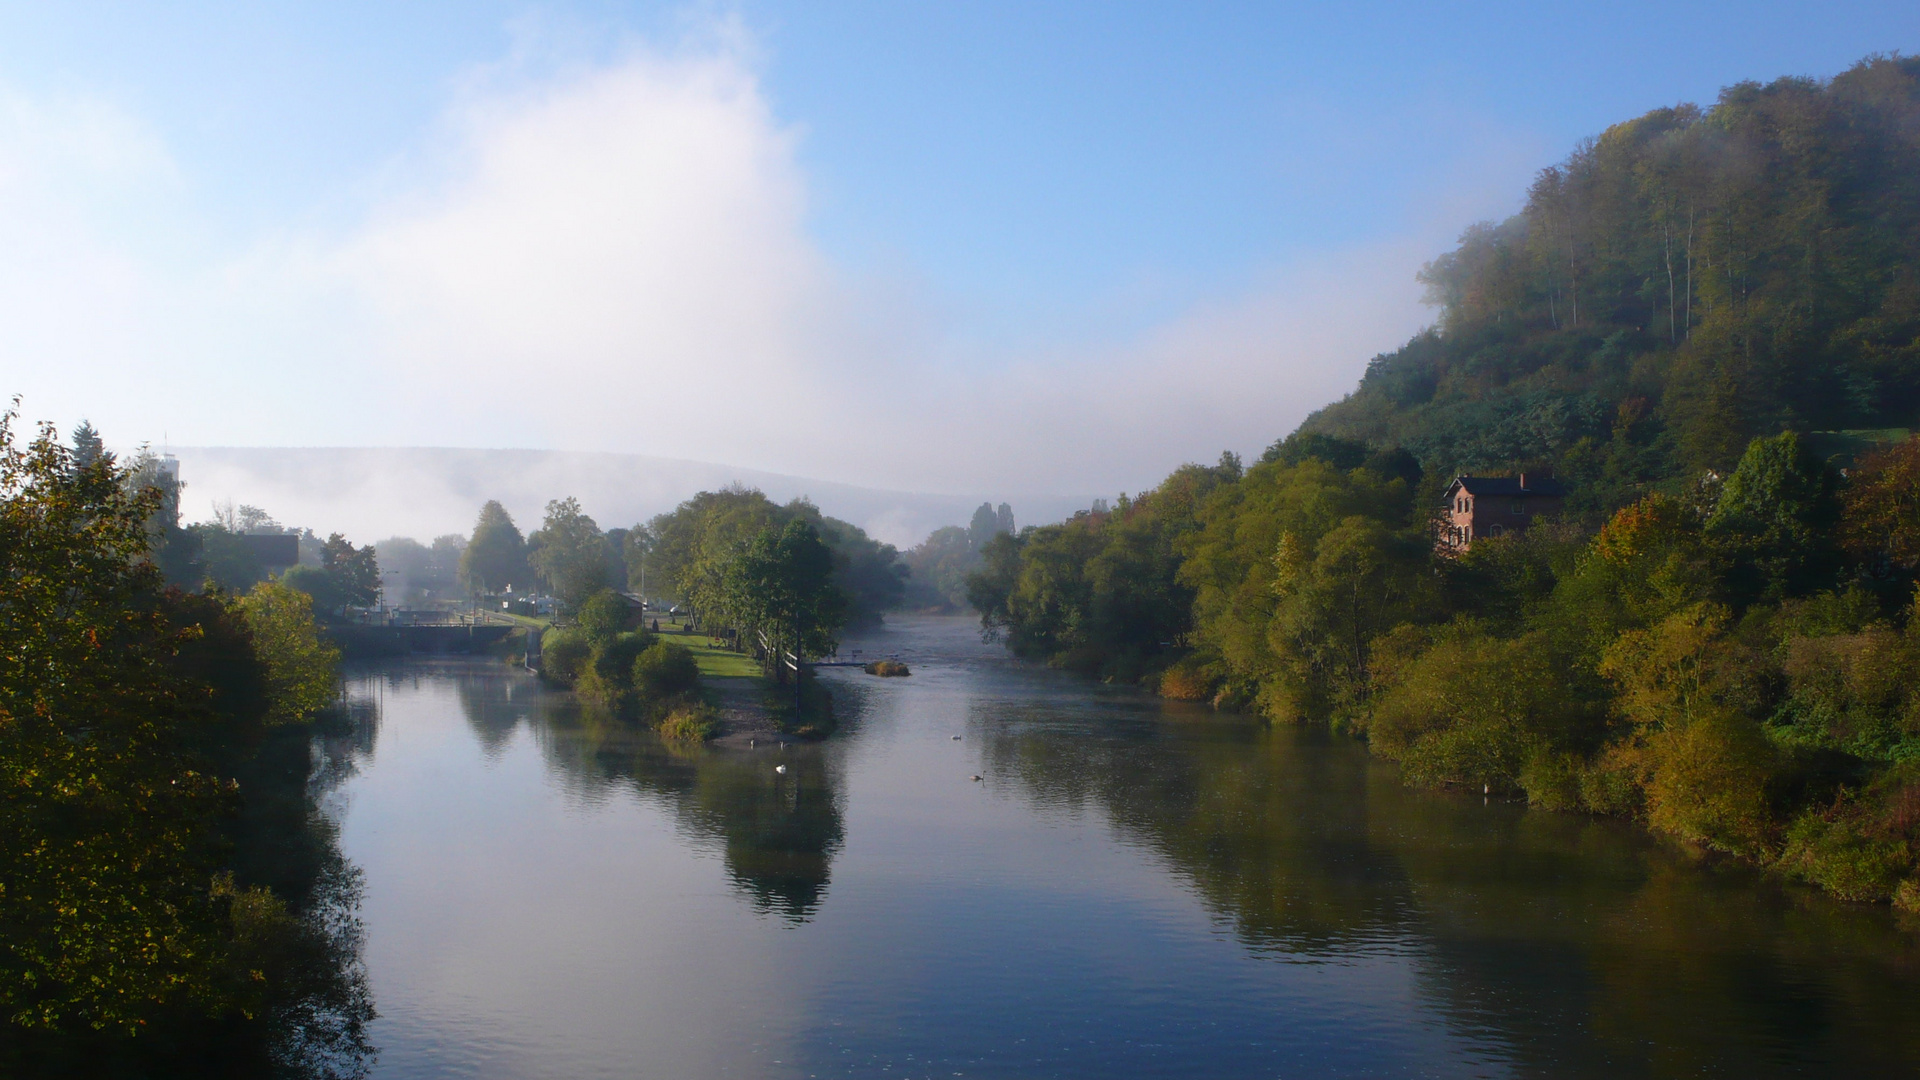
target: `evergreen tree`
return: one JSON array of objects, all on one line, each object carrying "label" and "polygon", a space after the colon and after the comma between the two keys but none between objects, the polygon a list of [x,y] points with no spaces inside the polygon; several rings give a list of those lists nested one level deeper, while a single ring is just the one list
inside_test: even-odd
[{"label": "evergreen tree", "polygon": [[534,579],[527,559],[527,544],[511,516],[498,501],[489,500],[482,508],[471,537],[459,558],[458,576],[465,588],[474,593],[500,593],[511,587],[517,591],[527,591]]},{"label": "evergreen tree", "polygon": [[984,550],[986,545],[999,531],[999,518],[992,504],[983,502],[973,513],[968,529],[968,536],[971,547],[976,553]]},{"label": "evergreen tree", "polygon": [[77,470],[89,468],[107,455],[102,438],[88,420],[83,420],[74,430],[71,437],[73,467]]}]

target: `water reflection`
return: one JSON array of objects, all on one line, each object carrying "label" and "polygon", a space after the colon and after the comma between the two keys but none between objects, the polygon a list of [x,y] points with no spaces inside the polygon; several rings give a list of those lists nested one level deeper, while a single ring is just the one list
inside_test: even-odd
[{"label": "water reflection", "polygon": [[829,753],[819,745],[795,745],[742,752],[666,743],[643,727],[578,706],[571,698],[507,669],[453,660],[377,672],[357,690],[364,701],[397,684],[417,689],[423,677],[452,683],[466,723],[488,760],[498,760],[524,724],[563,789],[580,801],[593,805],[622,790],[666,804],[682,827],[697,840],[719,842],[730,878],[757,910],[795,922],[805,921],[821,902],[829,883],[832,859],[844,838],[839,779]]},{"label": "water reflection", "polygon": [[999,696],[976,704],[972,725],[984,739],[992,771],[1038,805],[1097,807],[1119,832],[1160,855],[1253,951],[1291,962],[1347,962],[1375,951],[1414,956],[1420,995],[1461,1037],[1501,1047],[1499,1055],[1526,1075],[1892,1075],[1920,1062],[1920,1026],[1910,1022],[1920,978],[1915,935],[1882,909],[1839,904],[1737,867],[1713,865],[1619,823],[1403,788],[1393,771],[1346,741],[1300,729],[1268,729],[1150,700],[1109,700],[1101,731],[1061,727],[1054,704],[1022,708]]},{"label": "water reflection", "polygon": [[819,905],[828,885],[832,858],[845,836],[836,774],[821,746],[805,745],[741,752],[667,743],[634,725],[575,708],[548,709],[535,732],[548,761],[564,771],[574,789],[588,798],[598,797],[602,786],[626,787],[668,803],[682,827],[698,837],[720,840],[729,877],[760,911],[773,913],[795,922],[804,921]]},{"label": "water reflection", "polygon": [[1246,945],[1300,959],[1353,953],[1395,939],[1407,919],[1412,894],[1403,869],[1390,853],[1366,842],[1373,789],[1383,781],[1350,746],[1334,746],[1305,732],[1274,733],[1185,709],[1167,717],[1155,702],[1120,700],[1109,707],[1117,726],[1106,737],[1089,739],[1036,722],[1035,709],[1000,711],[999,722],[983,723],[993,773],[1013,777],[1042,804],[1096,803],[1117,828],[1162,854],[1188,877],[1210,906],[1233,921]]},{"label": "water reflection", "polygon": [[677,747],[579,708],[519,673],[470,660],[410,664],[361,681],[358,700],[392,696],[391,718],[339,741],[369,767],[350,784],[352,851],[369,866],[373,940],[393,1076],[628,1075],[638,1060],[660,1075],[1276,1076],[1503,1075],[1559,1077],[1865,1075],[1907,1074],[1920,1059],[1920,958],[1915,935],[1883,908],[1852,907],[1656,842],[1628,825],[1404,788],[1393,771],[1343,739],[1221,716],[1009,662],[959,623],[902,619],[864,647],[907,655],[915,676],[894,681],[831,673],[849,722],[827,744],[751,751]]},{"label": "water reflection", "polygon": [[484,755],[490,760],[498,760],[520,722],[527,718],[531,698],[537,693],[537,687],[511,677],[504,677],[496,670],[470,668],[449,673],[455,684],[462,712]]}]

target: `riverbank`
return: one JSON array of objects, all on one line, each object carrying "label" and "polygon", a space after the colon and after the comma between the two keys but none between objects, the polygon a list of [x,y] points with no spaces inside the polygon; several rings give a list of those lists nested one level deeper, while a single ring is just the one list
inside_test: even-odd
[{"label": "riverbank", "polygon": [[731,748],[748,748],[758,745],[795,743],[815,741],[781,730],[776,715],[767,703],[770,686],[761,678],[724,677],[703,680],[709,702],[718,711],[721,733],[708,740],[708,744]]},{"label": "riverbank", "polygon": [[832,731],[831,716],[825,726],[811,735],[783,730],[791,708],[782,709],[773,703],[777,695],[791,693],[791,688],[776,687],[749,656],[716,644],[706,634],[685,632],[682,628],[669,623],[661,628],[660,639],[686,647],[697,662],[707,702],[718,712],[720,733],[708,740],[709,744],[739,749],[762,744],[778,744],[816,741]]}]

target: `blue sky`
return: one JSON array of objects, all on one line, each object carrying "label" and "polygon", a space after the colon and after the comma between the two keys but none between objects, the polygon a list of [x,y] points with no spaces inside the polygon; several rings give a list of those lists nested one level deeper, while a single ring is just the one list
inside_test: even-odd
[{"label": "blue sky", "polygon": [[1608,124],[1746,79],[1832,75],[1868,53],[1920,50],[1920,7],[1911,4],[1299,5],[1093,4],[0,4],[0,189],[17,219],[0,225],[0,286],[21,285],[0,306],[0,366],[32,417],[93,417],[119,442],[514,445],[665,453],[858,482],[945,491],[1002,481],[1090,490],[1145,486],[1183,459],[1257,450],[1351,384],[1366,360],[1425,321],[1410,275],[1470,221],[1513,211],[1531,174]]}]

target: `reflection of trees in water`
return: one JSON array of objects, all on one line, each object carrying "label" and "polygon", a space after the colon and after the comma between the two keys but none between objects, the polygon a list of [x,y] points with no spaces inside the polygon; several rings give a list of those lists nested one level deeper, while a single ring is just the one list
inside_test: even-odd
[{"label": "reflection of trees in water", "polygon": [[307,791],[313,798],[322,800],[338,790],[358,772],[360,763],[371,758],[375,746],[379,720],[378,710],[373,702],[357,697],[348,697],[313,731],[310,748],[311,760]]},{"label": "reflection of trees in water", "polygon": [[[818,905],[828,885],[831,859],[845,833],[835,779],[820,746],[795,745],[782,752],[740,752],[668,745],[649,733],[619,722],[552,711],[541,740],[550,760],[566,769],[583,789],[624,782],[643,794],[665,799],[683,826],[700,836],[721,840],[728,874],[762,912],[775,912],[792,921],[804,921]],[[776,763],[788,766],[785,775],[774,772]]]},{"label": "reflection of trees in water", "polygon": [[545,697],[543,686],[530,679],[504,676],[497,670],[467,668],[457,673],[454,679],[463,714],[488,760],[497,760],[520,722],[529,715],[529,709]]},{"label": "reflection of trees in water", "polygon": [[[820,903],[829,881],[831,860],[845,834],[836,773],[823,746],[793,745],[784,750],[743,752],[671,745],[636,725],[583,709],[563,695],[541,696],[536,685],[488,671],[460,682],[460,701],[469,723],[484,742],[492,733],[496,747],[508,737],[519,718],[527,718],[544,755],[570,793],[583,801],[596,802],[614,788],[629,788],[670,808],[682,826],[696,835],[720,841],[729,875],[760,911],[777,913],[791,921],[804,921]],[[506,697],[509,688],[526,699],[515,705]],[[776,763],[788,766],[785,775],[774,772]]]},{"label": "reflection of trees in water", "polygon": [[[818,905],[829,881],[830,861],[845,833],[833,779],[819,746],[798,746],[773,754],[694,751],[695,781],[680,804],[684,820],[724,840],[728,873],[761,912],[777,912],[792,921],[803,921]],[[787,765],[786,775],[774,773],[775,763]]]},{"label": "reflection of trees in water", "polygon": [[1245,943],[1257,949],[1314,955],[1346,954],[1398,929],[1407,917],[1409,890],[1395,861],[1365,843],[1368,787],[1376,782],[1362,759],[1346,753],[1275,754],[1269,732],[1208,722],[1190,732],[1153,722],[1109,739],[1053,730],[1005,708],[995,711],[997,723],[972,725],[987,735],[986,758],[994,776],[1014,775],[1044,803],[1065,807],[1098,805],[1119,830],[1158,853],[1189,879],[1210,908],[1233,921]]},{"label": "reflection of trees in water", "polygon": [[1053,709],[1001,708],[974,717],[993,776],[1014,778],[1042,807],[1099,807],[1120,832],[1160,855],[1257,951],[1333,961],[1380,950],[1415,955],[1421,999],[1446,1017],[1453,1032],[1523,1073],[1555,1076],[1897,1074],[1920,1060],[1920,1029],[1908,1016],[1920,984],[1920,946],[1885,913],[1789,891],[1744,870],[1706,867],[1620,823],[1405,789],[1394,772],[1349,743],[1307,730],[1240,727],[1209,717],[1174,722],[1119,718],[1090,735],[1086,724],[1059,726]]},{"label": "reflection of trees in water", "polygon": [[1652,1075],[1895,1075],[1909,1073],[1920,1058],[1920,1030],[1911,1021],[1911,1004],[1920,988],[1920,947],[1880,908],[1844,905],[1740,868],[1699,864],[1678,850],[1657,844],[1622,823],[1515,810],[1493,814],[1489,829],[1468,829],[1475,815],[1433,799],[1456,823],[1446,844],[1423,844],[1401,835],[1397,853],[1419,886],[1419,903],[1433,961],[1423,972],[1423,987],[1460,1029],[1502,1031],[1514,1059],[1530,1069],[1577,1077]]},{"label": "reflection of trees in water", "polygon": [[337,822],[324,810],[326,801],[372,754],[380,718],[375,702],[350,688],[340,704],[301,729],[285,731],[285,747],[264,746],[255,761],[261,772],[280,775],[255,777],[253,816],[272,814],[280,817],[269,834],[279,842],[240,848],[241,877],[266,881],[298,917],[300,932],[281,944],[279,986],[269,1010],[274,1075],[326,1079],[366,1076],[376,1054],[365,1028],[376,1016],[362,955],[363,929],[359,916],[363,875],[339,851]]}]

